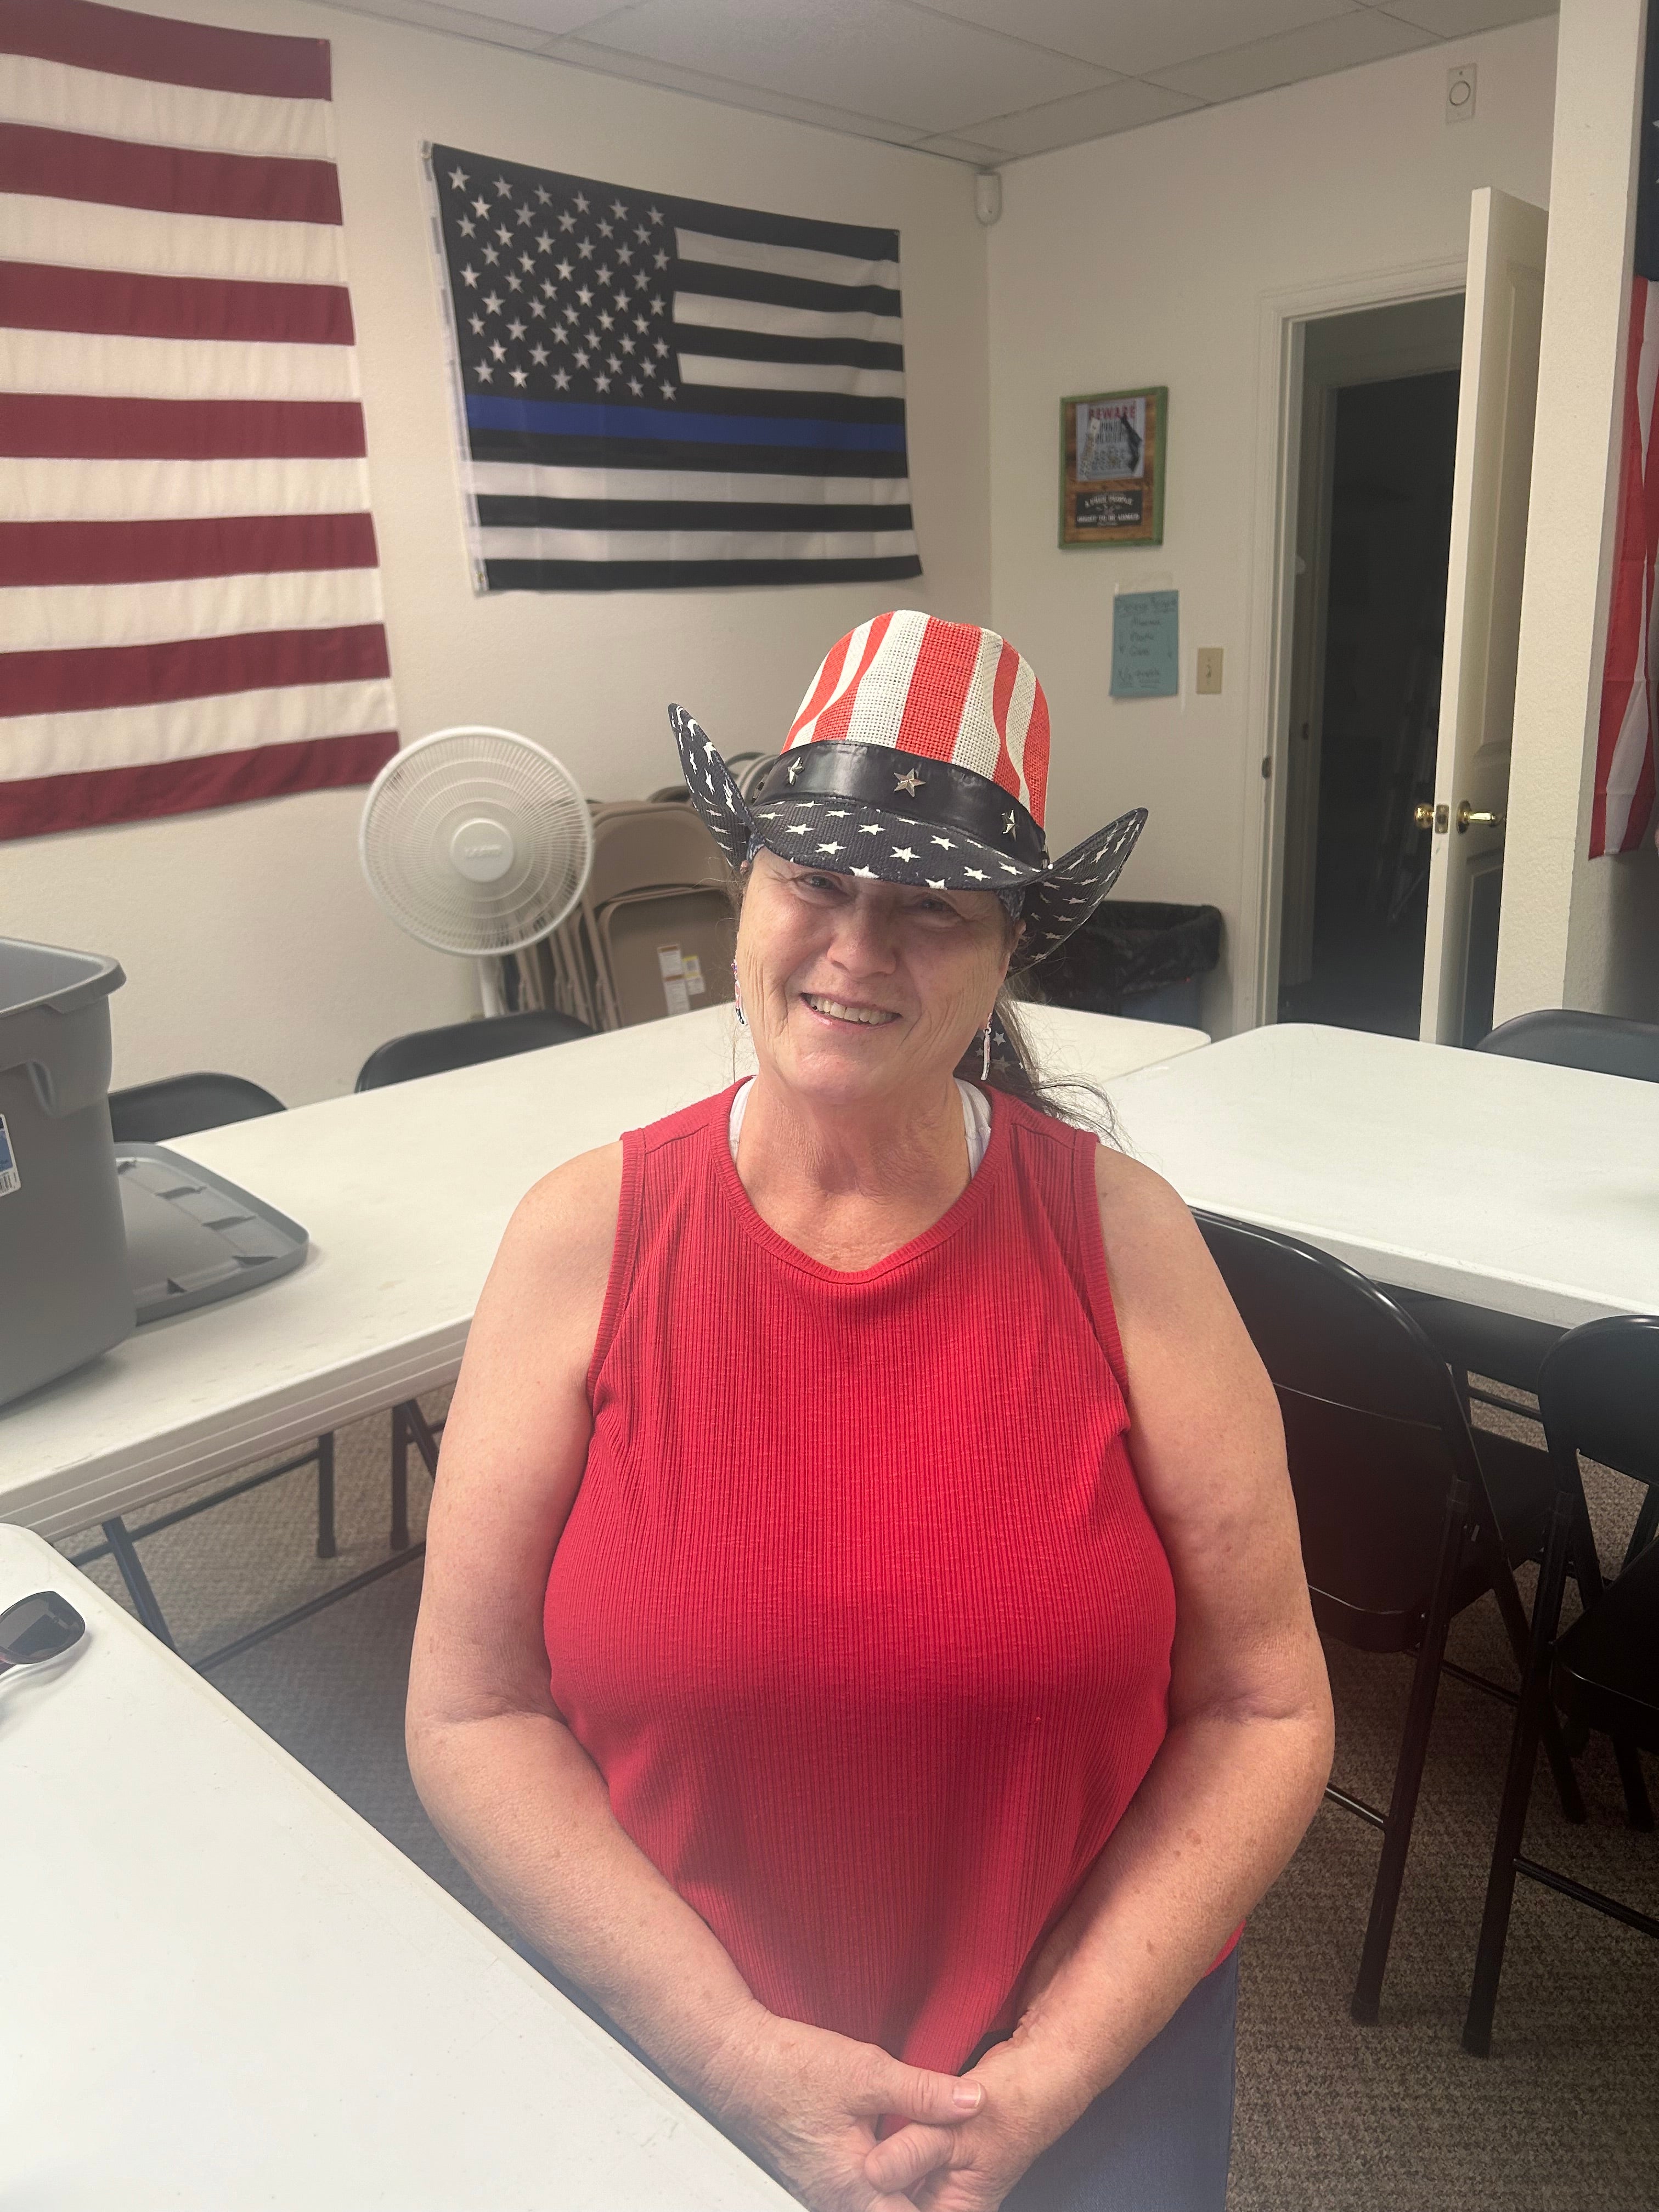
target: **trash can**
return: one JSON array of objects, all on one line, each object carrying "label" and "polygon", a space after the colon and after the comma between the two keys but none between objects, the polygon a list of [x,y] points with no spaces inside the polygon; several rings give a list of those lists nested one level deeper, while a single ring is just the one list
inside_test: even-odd
[{"label": "trash can", "polygon": [[1202,978],[1216,968],[1220,955],[1222,918],[1218,908],[1109,899],[1050,956],[1033,967],[1030,979],[1040,999],[1051,1005],[1193,1027],[1200,1025]]},{"label": "trash can", "polygon": [[25,941],[0,939],[0,1405],[62,1374],[125,1338],[136,1322],[108,1104],[112,1055],[109,996],[125,979],[115,960]]}]

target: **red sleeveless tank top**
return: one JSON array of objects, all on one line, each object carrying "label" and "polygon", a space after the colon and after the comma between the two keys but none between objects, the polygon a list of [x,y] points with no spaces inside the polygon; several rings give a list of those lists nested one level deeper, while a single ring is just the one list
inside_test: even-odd
[{"label": "red sleeveless tank top", "polygon": [[848,1273],[822,1265],[775,1234],[750,1204],[729,1152],[730,1091],[625,1137],[620,1221],[589,1384],[594,1425],[584,1477],[551,1567],[544,1621],[555,1703],[603,1773],[617,1820],[719,1938],[769,2009],[878,2045],[914,2064],[955,2071],[988,2031],[1013,2024],[1024,1968],[1109,1837],[1164,1737],[1175,1606],[1170,1570],[1126,1453],[1124,1376],[1095,1198],[1093,1139],[995,1092],[987,1156],[957,1202],[927,1232],[872,1267]]}]

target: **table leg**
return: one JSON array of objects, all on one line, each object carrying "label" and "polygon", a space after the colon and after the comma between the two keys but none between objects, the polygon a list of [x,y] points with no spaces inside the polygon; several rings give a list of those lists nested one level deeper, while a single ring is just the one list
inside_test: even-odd
[{"label": "table leg", "polygon": [[118,1516],[101,1522],[103,1532],[142,1623],[171,1650],[177,1647],[123,1518]]},{"label": "table leg", "polygon": [[334,1437],[331,1431],[319,1437],[317,1446],[318,1486],[318,1528],[316,1553],[319,1559],[331,1559],[338,1554],[335,1520],[335,1486]]},{"label": "table leg", "polygon": [[391,1487],[392,1515],[390,1548],[395,1554],[407,1548],[410,1540],[408,1520],[408,1437],[404,1404],[394,1404],[392,1413]]}]

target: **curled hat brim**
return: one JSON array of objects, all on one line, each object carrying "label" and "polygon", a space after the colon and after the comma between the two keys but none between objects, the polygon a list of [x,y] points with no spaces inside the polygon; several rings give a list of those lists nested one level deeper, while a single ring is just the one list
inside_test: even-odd
[{"label": "curled hat brim", "polygon": [[830,872],[928,888],[1021,892],[1020,917],[1025,926],[1017,963],[1023,967],[1048,955],[1088,919],[1117,880],[1148,817],[1145,808],[1131,809],[1052,862],[1014,861],[997,848],[953,823],[939,823],[878,802],[815,793],[794,797],[780,793],[753,807],[744,799],[723,758],[695,719],[679,706],[670,706],[670,720],[689,791],[698,811],[734,872],[741,870],[757,844],[797,864],[812,862]]}]

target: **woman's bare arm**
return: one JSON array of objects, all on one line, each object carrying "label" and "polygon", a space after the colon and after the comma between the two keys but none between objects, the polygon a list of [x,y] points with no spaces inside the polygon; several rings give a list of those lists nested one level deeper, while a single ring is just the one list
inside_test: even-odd
[{"label": "woman's bare arm", "polygon": [[717,1937],[629,1838],[613,1815],[603,1778],[553,1705],[541,1621],[550,1562],[581,1480],[592,1429],[586,1384],[605,1291],[619,1204],[620,1146],[583,1156],[543,1181],[517,1210],[481,1297],[447,1421],[428,1526],[424,1587],[411,1663],[406,1730],[410,1769],[423,1804],[457,1856],[553,1965],[592,1995],[678,2086],[708,2108],[817,2212],[910,2212],[908,2200],[874,2186],[862,2171],[880,2114],[900,2112],[946,2129],[981,2100],[951,2078],[901,2066],[883,2051],[770,2014],[757,2002]]},{"label": "woman's bare arm", "polygon": [[1276,1395],[1186,1206],[1166,1182],[1104,1147],[1097,1156],[1103,1227],[1130,1388],[1129,1447],[1146,1503],[1170,1560],[1177,1599],[1168,1738],[1077,1904],[1038,1961],[1027,1995],[1028,2039],[1094,2051],[1089,2071],[1109,2080],[1161,2025],[1287,1862],[1321,1802],[1333,1747],[1328,1680],[1309,1602]]},{"label": "woman's bare arm", "polygon": [[1329,1686],[1308,1599],[1276,1396],[1185,1205],[1167,1184],[1137,1164],[1103,1147],[1097,1176],[1109,1267],[1130,1386],[1130,1449],[1143,1495],[1170,1562],[1177,1607],[1167,1737],[1118,1828],[1032,1966],[1015,2035],[974,2069],[990,2092],[981,2117],[949,2142],[932,2130],[908,2128],[872,2154],[868,2170],[886,2186],[915,2189],[927,2165],[939,2168],[921,2202],[972,2212],[995,2203],[1024,2166],[1077,2117],[1164,2025],[1290,1858],[1321,1801],[1333,1748]]},{"label": "woman's bare arm", "polygon": [[602,1307],[617,1212],[620,1146],[580,1158],[538,1185],[515,1213],[481,1298],[446,1427],[428,1529],[424,1585],[411,1662],[406,1729],[410,1768],[423,1803],[455,1853],[543,1954],[586,1989],[682,2081],[753,2001],[723,1948],[613,1819],[603,1779],[554,1708],[542,1631],[543,1600],[554,1551],[580,1484],[592,1426],[585,1382]]}]

